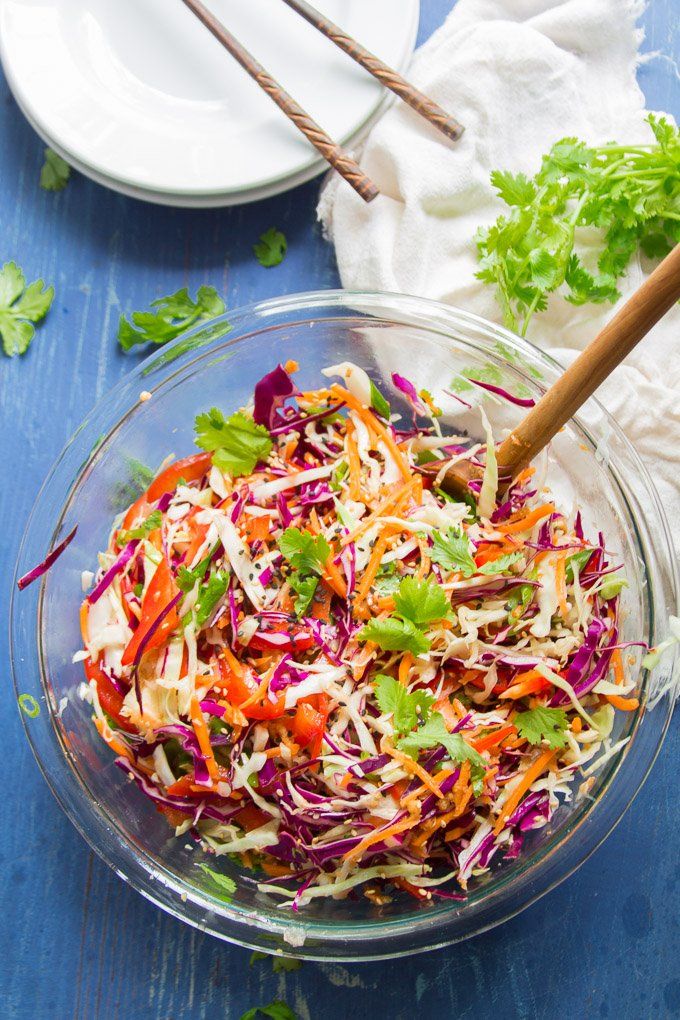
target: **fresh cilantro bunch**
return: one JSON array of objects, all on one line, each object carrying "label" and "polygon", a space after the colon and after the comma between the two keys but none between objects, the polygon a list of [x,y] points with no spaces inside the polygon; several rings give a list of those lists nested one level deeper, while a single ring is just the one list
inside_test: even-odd
[{"label": "fresh cilantro bunch", "polygon": [[323,535],[314,536],[309,532],[293,527],[288,527],[281,536],[278,549],[294,570],[288,575],[288,582],[296,593],[294,604],[296,614],[299,618],[307,613],[317,589],[319,578],[323,572],[325,563],[331,552],[331,548]]},{"label": "fresh cilantro bunch", "polygon": [[372,619],[363,627],[358,636],[360,640],[371,641],[388,651],[409,651],[416,655],[423,654],[429,650],[431,643],[424,632],[428,625],[440,621],[450,613],[450,604],[444,591],[431,577],[421,581],[409,576],[402,579],[393,595],[397,614],[385,619]]},{"label": "fresh cilantro bunch", "polygon": [[[575,138],[561,139],[543,158],[541,168],[534,177],[497,170],[490,175],[493,186],[512,211],[478,232],[477,241],[481,268],[476,277],[495,286],[506,325],[524,335],[534,312],[546,310],[548,294],[561,289],[566,299],[574,304],[613,302],[619,297],[616,280],[622,276],[639,246],[648,257],[663,258],[680,239],[680,132],[664,118],[650,114],[647,119],[655,136],[655,145],[606,145],[594,148]],[[596,266],[585,263],[577,248],[579,227],[597,228],[601,237]]]},{"label": "fresh cilantro bunch", "polygon": [[200,286],[197,291],[196,300],[192,300],[186,287],[175,293],[151,302],[152,312],[133,312],[130,317],[133,322],[129,323],[123,315],[120,319],[118,333],[118,340],[123,350],[127,351],[135,346],[148,343],[163,344],[175,338],[199,321],[210,320],[222,314],[227,307],[213,286]]},{"label": "fresh cilantro bunch", "polygon": [[43,319],[51,306],[54,296],[53,286],[46,287],[40,278],[27,286],[23,271],[13,261],[4,264],[0,270],[0,336],[5,354],[10,357],[25,353],[35,334],[34,325]]},{"label": "fresh cilantro bunch", "polygon": [[224,472],[236,477],[251,474],[258,462],[266,459],[272,448],[272,440],[266,428],[241,412],[236,412],[226,419],[219,409],[213,408],[206,412],[199,414],[195,420],[195,443],[202,449],[213,453],[212,462]]}]

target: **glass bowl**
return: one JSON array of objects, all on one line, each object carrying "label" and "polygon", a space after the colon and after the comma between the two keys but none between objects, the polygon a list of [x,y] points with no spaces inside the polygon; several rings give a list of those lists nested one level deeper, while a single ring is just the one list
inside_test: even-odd
[{"label": "glass bowl", "polygon": [[[672,710],[671,697],[659,693],[674,669],[672,653],[651,673],[636,665],[642,692],[638,711],[618,714],[614,738],[629,741],[601,767],[591,788],[562,804],[547,827],[532,832],[519,859],[500,864],[471,887],[467,901],[423,904],[403,893],[381,907],[360,896],[339,900],[317,900],[296,914],[257,890],[256,881],[223,857],[239,883],[231,903],[213,894],[208,877],[195,864],[204,856],[186,837],[175,839],[165,820],[112,763],[113,756],[92,725],[89,707],[76,695],[83,668],[71,658],[81,644],[78,623],[82,571],[95,567],[97,550],[105,546],[112,515],[132,500],[135,460],[156,467],[169,455],[183,456],[192,451],[194,415],[214,405],[229,411],[249,400],[255,382],[279,360],[297,359],[302,389],[316,384],[322,366],[351,359],[365,368],[400,411],[406,411],[390,380],[394,369],[429,389],[457,431],[481,432],[478,402],[482,397],[496,435],[519,419],[523,409],[489,396],[463,379],[471,371],[514,392],[538,395],[559,376],[561,367],[531,344],[486,321],[450,307],[407,296],[321,292],[281,298],[241,309],[184,335],[137,366],[95,406],[65,448],[40,492],[26,529],[17,566],[19,576],[44,557],[45,551],[78,524],[76,537],[45,578],[11,600],[11,656],[16,693],[33,695],[43,711],[23,721],[34,753],[57,800],[95,851],[125,880],[166,911],[216,936],[250,947],[312,959],[374,959],[434,948],[469,937],[514,915],[571,873],[611,831],[643,782],[660,747]],[[667,524],[649,475],[615,423],[593,399],[552,443],[551,455],[539,467],[563,506],[580,505],[587,535],[601,529],[615,558],[624,564],[630,584],[623,594],[623,640],[643,639],[654,645],[666,636],[668,615],[678,611],[678,579]]]}]

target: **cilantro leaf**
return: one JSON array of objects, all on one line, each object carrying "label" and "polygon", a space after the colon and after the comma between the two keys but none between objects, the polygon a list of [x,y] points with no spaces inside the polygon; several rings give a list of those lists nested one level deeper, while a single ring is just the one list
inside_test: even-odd
[{"label": "cilantro leaf", "polygon": [[282,262],[287,250],[287,241],[285,235],[272,226],[262,235],[257,243],[253,247],[253,251],[260,265],[266,268],[274,267]]},{"label": "cilantro leaf", "polygon": [[430,642],[416,625],[410,620],[406,619],[402,620],[394,617],[390,617],[383,620],[373,619],[368,622],[358,634],[360,640],[373,642],[388,651],[409,651],[416,655],[424,654],[430,647]]},{"label": "cilantro leaf", "polygon": [[296,597],[294,600],[294,606],[295,612],[298,618],[306,615],[312,602],[318,586],[319,579],[314,573],[307,576],[302,576],[299,571],[293,571],[288,578],[290,585],[296,593]]},{"label": "cilantro leaf", "polygon": [[117,541],[118,546],[122,547],[134,539],[143,539],[162,526],[162,514],[160,510],[153,510],[141,524],[131,529],[122,531],[118,534]]},{"label": "cilantro leaf", "polygon": [[509,206],[524,206],[533,201],[536,194],[536,185],[522,173],[514,174],[507,171],[492,171],[490,179],[500,198]]},{"label": "cilantro leaf", "polygon": [[550,748],[557,749],[565,746],[567,742],[566,734],[567,722],[566,712],[562,709],[539,706],[533,709],[517,714],[513,720],[520,736],[526,739],[530,743],[538,746],[544,739]]},{"label": "cilantro leaf", "polygon": [[370,390],[371,406],[380,416],[389,421],[391,413],[390,407],[387,401],[381,392],[370,379]]},{"label": "cilantro leaf", "polygon": [[417,729],[403,737],[397,742],[397,748],[417,760],[420,751],[443,746],[451,760],[460,763],[467,760],[471,763],[474,782],[473,787],[476,792],[481,789],[481,781],[486,765],[484,758],[473,748],[466,741],[459,733],[448,733],[442,714],[435,712]]},{"label": "cilantro leaf", "polygon": [[588,563],[592,556],[595,550],[591,548],[582,550],[568,557],[566,561],[565,573],[566,581],[571,584],[574,580],[574,568],[576,567],[580,576],[584,568]]},{"label": "cilantro leaf", "polygon": [[279,543],[279,550],[295,569],[305,574],[317,572],[319,574],[323,572],[324,565],[331,552],[330,546],[323,535],[314,536],[311,532],[301,530],[295,527],[288,527],[281,536]]},{"label": "cilantro leaf", "polygon": [[251,474],[258,462],[267,458],[272,449],[272,441],[266,428],[258,424],[241,412],[235,412],[227,420],[219,409],[213,407],[210,411],[198,415],[195,420],[196,443],[200,448],[213,453],[213,463],[224,472],[236,477]]},{"label": "cilantro leaf", "polygon": [[523,553],[516,551],[499,557],[495,560],[488,562],[477,568],[477,573],[485,575],[494,575],[501,574],[506,571],[509,567],[522,558]]},{"label": "cilantro leaf", "polygon": [[207,874],[211,878],[213,882],[220,890],[220,898],[230,902],[234,892],[236,891],[236,883],[229,876],[213,870],[207,865],[200,862],[197,866]]},{"label": "cilantro leaf", "polygon": [[459,572],[465,577],[470,577],[476,571],[476,566],[470,551],[470,544],[466,535],[455,528],[449,528],[445,535],[439,532],[432,532],[433,546],[429,553],[432,561],[439,564],[448,570]]},{"label": "cilantro leaf", "polygon": [[287,973],[299,970],[302,966],[302,961],[297,959],[284,957],[272,957],[272,969],[274,973]]},{"label": "cilantro leaf", "polygon": [[5,354],[10,357],[25,353],[35,334],[34,325],[43,319],[51,306],[54,296],[53,286],[46,287],[41,279],[26,286],[26,280],[22,270],[13,261],[4,264],[0,270],[0,333]]},{"label": "cilantro leaf", "polygon": [[397,612],[405,619],[419,626],[424,626],[438,621],[446,617],[450,609],[450,604],[444,591],[432,577],[420,581],[413,577],[409,576],[401,580],[398,591],[393,595]]},{"label": "cilantro leaf", "polygon": [[46,148],[44,151],[45,160],[40,173],[40,187],[48,191],[61,191],[66,185],[70,177],[71,168],[65,160],[50,148]]},{"label": "cilantro leaf", "polygon": [[253,1007],[242,1014],[240,1020],[258,1020],[258,1016],[261,1014],[270,1020],[298,1020],[297,1016],[291,1008],[284,1002],[279,999],[266,1006]]},{"label": "cilantro leaf", "polygon": [[385,571],[377,575],[373,585],[374,590],[382,597],[392,595],[398,590],[400,583],[400,578],[396,571]]},{"label": "cilantro leaf", "polygon": [[201,627],[210,619],[217,604],[225,594],[229,583],[229,573],[225,571],[216,573],[210,576],[207,582],[200,588],[194,609],[197,627]]},{"label": "cilantro leaf", "polygon": [[396,733],[404,735],[414,728],[420,720],[425,720],[429,714],[430,710],[436,699],[428,691],[420,690],[409,693],[406,687],[397,680],[387,675],[379,674],[374,681],[377,702],[383,714],[391,713],[393,726]]},{"label": "cilantro leaf", "polygon": [[203,578],[210,564],[213,554],[217,548],[217,544],[192,570],[180,565],[176,579],[177,585],[183,592],[187,593],[192,590],[196,583]]},{"label": "cilantro leaf", "polygon": [[118,340],[123,350],[128,351],[134,346],[148,343],[163,344],[173,339],[199,321],[212,319],[226,311],[226,305],[212,286],[200,286],[197,291],[196,300],[192,300],[186,287],[173,294],[150,302],[153,312],[133,312],[130,317],[132,321],[128,322],[124,316],[120,318],[118,334]]}]

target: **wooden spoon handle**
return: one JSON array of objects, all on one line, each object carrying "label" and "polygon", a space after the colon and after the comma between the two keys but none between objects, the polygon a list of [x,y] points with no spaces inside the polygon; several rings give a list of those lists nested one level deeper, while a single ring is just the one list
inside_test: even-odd
[{"label": "wooden spoon handle", "polygon": [[530,462],[593,393],[607,377],[680,297],[680,245],[676,245],[669,255],[659,264],[645,282],[623,305],[595,338],[501,444],[497,452],[500,474],[511,479]]}]

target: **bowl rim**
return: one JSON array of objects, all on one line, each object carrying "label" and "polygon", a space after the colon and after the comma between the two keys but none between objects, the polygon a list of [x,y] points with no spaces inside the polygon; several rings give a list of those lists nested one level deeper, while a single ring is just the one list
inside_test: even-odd
[{"label": "bowl rim", "polygon": [[[416,325],[449,338],[469,326],[480,332],[485,341],[497,339],[516,351],[558,371],[564,370],[557,360],[531,342],[475,314],[429,299],[395,293],[359,292],[336,290],[295,293],[246,305],[193,328],[138,363],[95,403],[63,448],[40,489],[21,540],[10,601],[10,656],[15,692],[19,695],[19,673],[14,630],[16,582],[40,505],[75,441],[97,420],[99,409],[119,398],[129,386],[134,393],[150,374],[178,360],[169,373],[158,380],[161,386],[193,365],[194,346],[181,347],[182,342],[211,326],[253,323],[254,328],[228,341],[235,345],[282,323],[267,323],[266,318],[293,312],[313,313],[315,309],[327,309],[326,322],[364,316],[367,323],[374,317],[390,324]],[[49,735],[59,743],[63,764],[80,795],[80,804],[71,803],[58,787],[34,740],[35,721],[20,715],[36,760],[57,801],[89,845],[125,880],[165,911],[220,938],[253,948],[267,948],[261,940],[244,937],[262,915],[256,909],[232,911],[223,904],[215,915],[216,900],[196,887],[186,886],[118,832],[116,844],[128,861],[127,874],[111,856],[109,848],[96,841],[86,822],[114,834],[110,816],[87,795],[87,786],[74,768],[56,727],[43,669],[41,643],[38,636],[41,692],[49,710]],[[305,951],[304,945],[295,945],[295,933],[305,929],[305,920],[282,918],[279,926],[267,916],[267,924],[290,945],[289,954],[310,959],[367,960],[384,958],[437,948],[485,931],[519,913],[574,872],[592,854],[614,828],[641,787],[659,752],[672,714],[672,701],[669,697],[661,724],[655,749],[635,783],[635,790],[599,834],[574,852],[567,868],[532,890],[530,873],[567,844],[573,844],[574,832],[594,816],[590,807],[544,855],[531,855],[526,867],[518,876],[530,885],[527,897],[471,931],[453,934],[446,931],[446,917],[454,918],[457,908],[441,909],[431,916],[407,918],[416,944],[402,945],[404,919],[363,923],[361,927],[342,921],[330,931],[331,922],[309,920],[308,934],[323,945],[336,947],[350,935],[361,943],[382,940],[380,950],[351,954]],[[590,400],[623,445],[644,480],[658,517],[667,552],[672,550],[668,525],[658,496],[648,472],[621,429],[595,397]],[[96,446],[73,475],[53,533],[53,544],[76,487],[96,456]],[[678,569],[671,554],[670,577],[674,602],[678,605]],[[134,409],[136,398],[131,407],[120,413],[105,435],[107,440]],[[215,916],[235,926],[233,931],[216,930],[209,920]],[[602,791],[605,798],[626,755],[621,756]],[[188,916],[186,902],[202,908],[203,918]],[[490,903],[506,890],[502,885],[479,902]],[[45,578],[40,583],[38,622],[40,617]],[[609,465],[607,471],[620,490],[621,483]],[[577,428],[589,435],[588,429],[575,417]],[[195,360],[204,358],[206,351],[199,347]],[[76,807],[82,807],[88,818],[82,819]],[[222,340],[225,329],[215,338]]]}]

